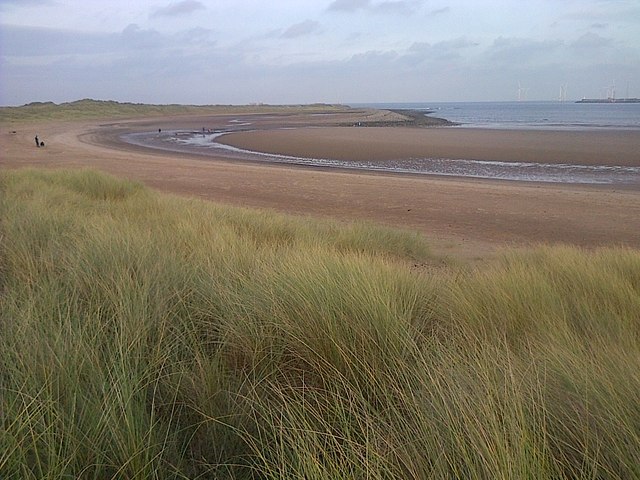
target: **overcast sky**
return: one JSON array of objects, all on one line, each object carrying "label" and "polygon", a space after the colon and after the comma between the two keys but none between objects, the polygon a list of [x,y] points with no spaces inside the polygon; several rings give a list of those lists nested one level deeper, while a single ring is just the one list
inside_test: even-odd
[{"label": "overcast sky", "polygon": [[604,96],[615,83],[617,96],[640,96],[640,0],[102,0],[0,0],[0,105],[19,105],[35,101],[65,102],[84,98],[151,103],[242,104],[258,102],[284,104],[321,102],[332,103],[378,102],[493,101],[558,99],[562,84],[567,86],[567,99]]}]

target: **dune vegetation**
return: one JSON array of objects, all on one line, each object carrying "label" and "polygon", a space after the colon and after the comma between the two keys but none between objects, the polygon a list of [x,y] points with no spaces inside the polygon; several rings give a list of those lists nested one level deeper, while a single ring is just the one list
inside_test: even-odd
[{"label": "dune vegetation", "polygon": [[19,170],[0,173],[0,479],[212,478],[399,479],[449,478],[482,479],[640,479],[640,252],[622,247],[587,251],[568,246],[507,252],[491,264],[473,267],[447,264],[431,256],[427,242],[417,234],[365,224],[344,224],[230,207],[155,193],[139,184],[91,171]]},{"label": "dune vegetation", "polygon": [[58,104],[51,102],[35,102],[17,107],[0,107],[0,123],[13,123],[56,120],[75,120],[140,117],[151,116],[184,115],[206,115],[231,113],[235,114],[250,113],[286,113],[293,110],[297,112],[342,111],[348,108],[340,105],[318,104],[284,106],[263,104],[242,106],[222,105],[142,104],[88,99]]}]

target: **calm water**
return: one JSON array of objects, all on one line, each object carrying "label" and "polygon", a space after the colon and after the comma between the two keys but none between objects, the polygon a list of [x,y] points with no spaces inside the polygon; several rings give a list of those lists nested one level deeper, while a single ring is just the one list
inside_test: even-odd
[{"label": "calm water", "polygon": [[453,103],[433,102],[431,103],[391,103],[351,104],[355,107],[367,107],[387,109],[405,109],[433,111],[431,115],[460,123],[468,127],[512,129],[527,128],[559,130],[572,129],[640,129],[640,104],[579,104],[571,102],[457,102]]}]

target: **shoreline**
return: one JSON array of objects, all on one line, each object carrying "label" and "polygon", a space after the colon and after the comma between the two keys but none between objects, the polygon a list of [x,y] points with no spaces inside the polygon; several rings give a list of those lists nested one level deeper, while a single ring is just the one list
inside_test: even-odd
[{"label": "shoreline", "polygon": [[[286,116],[238,114],[212,116],[182,116],[121,120],[27,123],[17,126],[18,132],[12,135],[9,126],[3,125],[0,142],[5,153],[0,160],[0,168],[44,167],[49,168],[93,168],[142,182],[149,186],[166,192],[252,208],[265,208],[292,214],[349,221],[364,220],[420,232],[429,238],[437,254],[470,260],[486,258],[502,248],[565,243],[589,248],[624,245],[640,249],[640,232],[636,227],[640,212],[640,189],[615,186],[532,183],[421,175],[376,173],[249,162],[222,156],[204,158],[186,153],[165,152],[118,142],[117,137],[124,132],[141,129],[202,128],[208,121],[210,126],[226,125],[233,119],[258,123],[271,134],[289,133],[289,148],[315,148],[303,132],[313,132],[319,129],[274,130],[283,127],[322,123],[333,130],[336,121],[356,121],[368,114],[350,112],[315,118],[303,113]],[[462,138],[459,126],[452,129],[394,128],[393,132],[453,132]],[[388,127],[346,128],[345,133],[362,132],[380,133]],[[46,143],[44,150],[33,147],[33,136],[37,132]],[[478,129],[468,140],[487,131]],[[367,148],[376,149],[379,142],[374,142]]]}]

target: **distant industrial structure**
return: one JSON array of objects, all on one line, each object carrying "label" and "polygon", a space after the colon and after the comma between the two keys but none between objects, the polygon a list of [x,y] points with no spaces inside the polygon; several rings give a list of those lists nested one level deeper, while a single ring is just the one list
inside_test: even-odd
[{"label": "distant industrial structure", "polygon": [[640,103],[640,98],[631,97],[633,98],[627,98],[617,99],[613,97],[608,98],[597,99],[591,98],[583,98],[580,100],[576,101],[576,103]]},{"label": "distant industrial structure", "polygon": [[640,103],[640,98],[630,97],[628,96],[629,92],[629,85],[627,82],[627,92],[625,98],[616,98],[616,92],[615,81],[609,86],[601,88],[606,94],[601,98],[588,98],[584,97],[580,100],[576,101],[576,103]]}]

